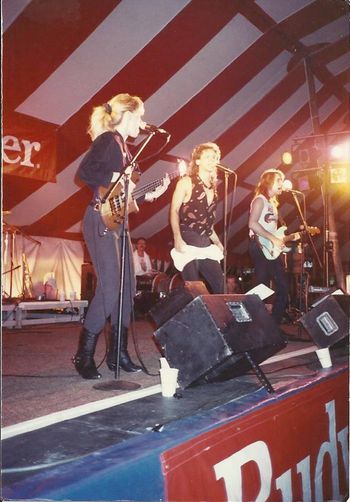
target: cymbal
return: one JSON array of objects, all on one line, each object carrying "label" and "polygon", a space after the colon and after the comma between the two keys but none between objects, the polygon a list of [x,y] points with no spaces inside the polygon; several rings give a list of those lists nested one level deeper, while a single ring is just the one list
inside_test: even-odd
[{"label": "cymbal", "polygon": [[20,230],[16,227],[12,225],[10,225],[4,221],[3,224],[3,231],[9,233],[13,233],[20,232]]}]

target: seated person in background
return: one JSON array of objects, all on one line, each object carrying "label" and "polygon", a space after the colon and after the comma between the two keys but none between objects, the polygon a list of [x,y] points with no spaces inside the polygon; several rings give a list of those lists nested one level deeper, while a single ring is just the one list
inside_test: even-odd
[{"label": "seated person in background", "polygon": [[150,257],[145,251],[146,247],[146,240],[143,238],[139,238],[136,243],[136,248],[133,253],[133,258],[136,276],[155,273],[153,269]]}]

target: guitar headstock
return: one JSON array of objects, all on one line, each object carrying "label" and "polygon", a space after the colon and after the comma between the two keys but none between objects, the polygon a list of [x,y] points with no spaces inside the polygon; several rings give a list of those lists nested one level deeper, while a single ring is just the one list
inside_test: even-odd
[{"label": "guitar headstock", "polygon": [[309,233],[309,235],[313,236],[316,235],[320,234],[321,232],[319,228],[314,226],[307,226],[306,229],[304,225],[303,225],[299,227],[301,231]]}]

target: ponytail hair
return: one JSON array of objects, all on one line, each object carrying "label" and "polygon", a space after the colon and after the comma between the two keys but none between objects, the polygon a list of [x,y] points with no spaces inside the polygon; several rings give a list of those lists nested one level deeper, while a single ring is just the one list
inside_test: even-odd
[{"label": "ponytail hair", "polygon": [[137,96],[132,96],[126,93],[122,93],[113,97],[107,102],[100,106],[95,107],[90,117],[90,121],[88,131],[87,131],[91,138],[93,140],[106,131],[113,131],[117,125],[121,122],[124,112],[129,111],[133,113],[144,106],[142,100]]}]

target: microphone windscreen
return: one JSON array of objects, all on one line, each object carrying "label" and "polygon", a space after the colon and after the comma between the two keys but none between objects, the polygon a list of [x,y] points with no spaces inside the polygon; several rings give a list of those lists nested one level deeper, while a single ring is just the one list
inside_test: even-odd
[{"label": "microphone windscreen", "polygon": [[292,182],[290,180],[286,179],[283,182],[282,186],[282,190],[284,191],[288,191],[292,190],[293,186]]}]

